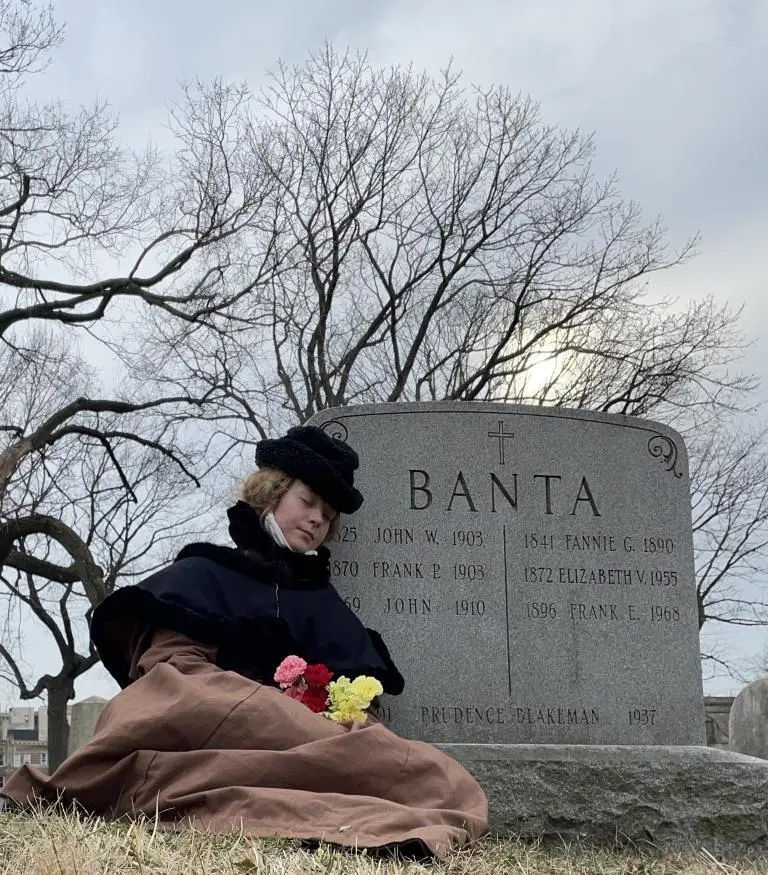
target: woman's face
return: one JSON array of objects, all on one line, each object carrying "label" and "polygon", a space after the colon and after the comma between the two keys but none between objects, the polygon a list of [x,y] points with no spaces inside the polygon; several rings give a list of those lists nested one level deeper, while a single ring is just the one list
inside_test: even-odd
[{"label": "woman's face", "polygon": [[316,549],[326,538],[331,523],[337,514],[335,510],[302,481],[296,479],[279,501],[274,511],[274,516],[291,548],[298,552],[305,552]]}]

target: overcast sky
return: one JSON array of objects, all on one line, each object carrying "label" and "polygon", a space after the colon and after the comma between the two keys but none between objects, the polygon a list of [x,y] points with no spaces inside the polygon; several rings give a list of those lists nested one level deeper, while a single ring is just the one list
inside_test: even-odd
[{"label": "overcast sky", "polygon": [[[178,97],[180,80],[220,76],[259,84],[278,59],[299,63],[326,38],[341,48],[367,51],[373,64],[409,64],[437,73],[451,58],[468,83],[507,85],[539,101],[546,121],[595,133],[598,175],[617,171],[622,192],[642,205],[648,218],[661,214],[675,244],[700,231],[700,255],[657,282],[656,289],[685,298],[709,293],[744,306],[744,330],[756,342],[746,362],[768,382],[765,348],[768,325],[766,288],[768,227],[768,116],[765,111],[768,82],[768,4],[763,0],[650,0],[632,3],[613,0],[439,0],[360,3],[347,0],[277,3],[187,0],[68,0],[57,4],[58,17],[66,23],[66,39],[50,71],[38,80],[35,89],[77,103],[105,97],[120,115],[123,136],[135,144],[160,135],[167,104]],[[114,690],[94,671],[78,684],[78,695],[108,694]],[[743,653],[760,650],[768,637],[762,630],[737,637]],[[740,685],[721,681],[706,688],[714,694],[737,690]]]},{"label": "overcast sky", "polygon": [[[617,171],[623,193],[643,205],[649,219],[659,213],[670,227],[670,240],[679,243],[699,230],[703,236],[698,259],[664,279],[664,290],[686,296],[710,292],[746,306],[745,328],[754,339],[766,336],[768,305],[762,303],[768,218],[768,173],[766,169],[768,64],[761,58],[768,39],[768,5],[760,0],[649,0],[633,4],[611,0],[498,0],[362,3],[336,1],[271,4],[224,0],[212,4],[198,0],[136,0],[126,3],[68,0],[57,8],[67,27],[67,38],[50,71],[36,86],[76,102],[105,97],[119,113],[124,136],[137,143],[160,136],[167,104],[180,96],[179,81],[218,76],[259,84],[278,59],[299,63],[327,37],[338,47],[367,51],[373,64],[408,64],[436,72],[452,58],[468,83],[501,83],[534,97],[548,121],[594,133],[598,148],[596,164],[599,174]],[[763,367],[763,357],[753,353],[751,367]]]}]

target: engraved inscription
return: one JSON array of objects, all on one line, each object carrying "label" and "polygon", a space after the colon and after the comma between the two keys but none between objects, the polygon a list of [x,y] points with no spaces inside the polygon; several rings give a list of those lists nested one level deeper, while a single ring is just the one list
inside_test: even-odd
[{"label": "engraved inscription", "polygon": [[[504,481],[494,473],[489,472],[487,482],[472,478],[461,469],[451,478],[449,487],[444,483],[435,484],[433,475],[424,469],[409,469],[409,510],[423,511],[431,508],[437,495],[439,501],[438,508],[448,512],[463,511],[477,514],[481,510],[496,514],[500,509],[517,511],[522,509],[518,494],[519,474],[505,475]],[[537,511],[546,515],[565,515],[576,516],[586,512],[597,518],[602,515],[593,491],[584,475],[563,485],[563,476],[549,473],[533,475],[524,492],[526,500],[524,509],[529,512]]]},{"label": "engraved inscription", "polygon": [[356,526],[350,526],[342,525],[333,537],[334,541],[345,543],[355,543],[358,537]]},{"label": "engraved inscription", "polygon": [[550,534],[524,533],[524,545],[526,549],[554,549],[555,545],[554,535]]},{"label": "engraved inscription", "polygon": [[558,725],[563,726],[595,725],[600,723],[600,708],[579,706],[572,707],[544,706],[517,706],[513,704],[510,708],[489,706],[484,707],[455,705],[451,706],[420,705],[420,718],[422,723],[441,724],[497,724],[512,723],[536,726]]},{"label": "engraved inscription", "polygon": [[650,554],[673,554],[675,550],[674,538],[662,535],[648,536],[637,538],[630,535],[620,536],[597,533],[575,533],[567,532],[558,538],[553,533],[523,533],[522,546],[526,549],[552,550],[559,549],[578,552],[603,553],[623,551],[629,553],[639,551]]},{"label": "engraved inscription", "polygon": [[485,544],[482,531],[478,530],[462,531],[464,530],[453,530],[452,535],[452,545],[462,547],[481,547]]},{"label": "engraved inscription", "polygon": [[375,560],[370,563],[370,571],[373,578],[378,578],[396,580],[424,580],[429,579],[436,580],[441,578],[441,567],[439,563],[415,562],[406,561],[402,562],[383,560]]},{"label": "engraved inscription", "polygon": [[431,614],[432,608],[430,598],[393,598],[386,597],[385,614],[408,615],[426,615]]},{"label": "engraved inscription", "polygon": [[358,562],[354,560],[333,560],[330,565],[331,575],[335,577],[356,577],[359,575],[360,567]]},{"label": "engraved inscription", "polygon": [[539,602],[535,602],[526,604],[526,616],[530,619],[555,619],[557,616],[557,607],[555,603]]},{"label": "engraved inscription", "polygon": [[390,544],[410,544],[414,542],[413,530],[408,528],[403,528],[377,527],[373,542],[375,544],[381,543]]},{"label": "engraved inscription", "polygon": [[657,708],[637,708],[635,709],[629,709],[628,713],[629,717],[629,725],[648,726],[654,726],[656,722]]},{"label": "engraved inscription", "polygon": [[577,535],[565,533],[565,550],[573,550],[599,552],[617,552],[616,537],[597,534],[587,535]]},{"label": "engraved inscription", "polygon": [[486,605],[484,600],[475,600],[461,599],[455,601],[455,611],[458,616],[476,616],[480,617],[485,615],[486,611]]},{"label": "engraved inscription", "polygon": [[564,617],[572,621],[582,622],[603,621],[627,621],[634,622],[641,619],[652,623],[678,623],[683,617],[680,607],[653,604],[644,608],[635,604],[622,605],[615,603],[572,602],[560,603],[553,601],[537,601],[524,603],[524,617],[531,620],[554,620]]},{"label": "engraved inscription", "polygon": [[619,607],[614,604],[598,604],[572,603],[569,605],[570,619],[587,620],[618,620],[621,618],[618,613]]},{"label": "engraved inscription", "polygon": [[597,725],[600,721],[600,713],[598,708],[574,707],[515,707],[510,709],[511,721],[519,724],[542,725]]},{"label": "engraved inscription", "polygon": [[505,707],[493,706],[483,708],[471,706],[431,706],[421,705],[421,723],[466,724],[503,724],[505,720]]},{"label": "engraved inscription", "polygon": [[526,583],[537,584],[558,584],[577,585],[590,584],[614,586],[647,586],[676,587],[678,583],[678,573],[673,569],[633,568],[611,568],[523,566],[523,578]]},{"label": "engraved inscription", "polygon": [[361,609],[362,605],[361,600],[359,596],[352,596],[344,599],[345,604],[355,613],[359,613]]},{"label": "engraved inscription", "polygon": [[424,580],[424,563],[420,562],[403,562],[373,561],[371,564],[374,578],[388,578],[392,579],[407,578],[420,580]]}]

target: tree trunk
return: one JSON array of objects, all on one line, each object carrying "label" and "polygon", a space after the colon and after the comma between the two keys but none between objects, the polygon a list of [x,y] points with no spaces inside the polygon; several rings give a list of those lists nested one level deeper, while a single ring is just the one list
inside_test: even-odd
[{"label": "tree trunk", "polygon": [[53,773],[64,760],[67,755],[69,735],[69,725],[67,719],[67,702],[74,697],[74,682],[67,678],[60,678],[51,679],[47,686],[48,722],[48,752],[49,772]]}]

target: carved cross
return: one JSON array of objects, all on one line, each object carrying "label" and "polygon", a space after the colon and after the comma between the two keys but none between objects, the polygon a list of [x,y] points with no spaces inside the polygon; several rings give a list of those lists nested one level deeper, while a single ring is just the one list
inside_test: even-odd
[{"label": "carved cross", "polygon": [[503,421],[498,421],[498,432],[490,431],[487,433],[489,437],[493,437],[497,438],[499,447],[499,465],[505,465],[504,440],[510,438],[514,438],[514,433],[508,433],[504,432],[503,425],[504,425]]}]

